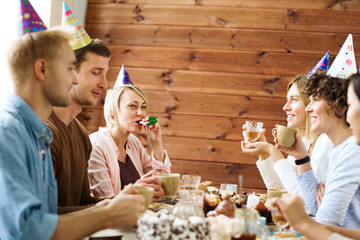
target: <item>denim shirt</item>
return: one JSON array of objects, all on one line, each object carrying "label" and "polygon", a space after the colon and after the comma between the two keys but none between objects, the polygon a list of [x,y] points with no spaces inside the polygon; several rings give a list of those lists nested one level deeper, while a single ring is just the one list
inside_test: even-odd
[{"label": "denim shirt", "polygon": [[50,239],[56,227],[58,221],[57,210],[57,192],[49,146],[52,140],[52,134],[50,130],[39,118],[28,104],[15,94],[11,94],[7,98],[0,110],[0,210],[0,240],[17,239]]}]

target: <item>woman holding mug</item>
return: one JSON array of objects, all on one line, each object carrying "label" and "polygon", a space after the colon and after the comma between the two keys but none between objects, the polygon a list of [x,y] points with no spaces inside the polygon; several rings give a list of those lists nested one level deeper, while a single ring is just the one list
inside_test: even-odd
[{"label": "woman holding mug", "polygon": [[[171,163],[167,153],[163,148],[160,125],[157,121],[154,125],[143,125],[142,123],[148,121],[149,117],[147,116],[148,102],[144,92],[138,87],[131,84],[126,84],[108,90],[104,105],[104,113],[107,126],[90,135],[90,139],[93,147],[90,158],[88,170],[92,194],[97,197],[111,197],[116,195],[126,185],[130,183],[134,183],[138,185],[153,187],[155,192],[153,201],[159,200],[164,194],[160,181],[155,175],[155,171],[170,173]],[[145,128],[146,136],[152,148],[153,152],[150,156],[139,140],[134,134],[139,134],[143,126]]]},{"label": "woman holding mug", "polygon": [[[360,239],[360,229],[347,229],[331,225],[324,225],[316,222],[305,213],[302,200],[298,196],[290,195],[284,195],[280,198],[276,198],[271,202],[274,207],[278,207],[294,229],[312,240],[337,240]],[[348,89],[348,99],[347,97],[348,109],[346,119],[350,126],[355,137],[355,141],[357,145],[360,145],[360,126],[359,122],[360,114],[360,74],[355,74],[350,77],[350,85]]]},{"label": "woman holding mug", "polygon": [[[305,108],[310,101],[308,95],[303,92],[307,81],[304,76],[297,76],[288,83],[287,101],[283,108],[287,115],[287,127],[297,129],[305,144],[308,152],[312,157],[311,163],[316,177],[320,183],[324,178],[328,163],[328,157],[327,153],[332,146],[332,144],[326,135],[314,134],[310,132],[310,120],[309,115],[305,112]],[[295,158],[290,155],[285,159],[279,148],[267,142],[265,136],[265,129],[264,129],[258,142],[250,143],[244,131],[243,133],[245,140],[241,142],[241,146],[244,153],[260,156],[256,164],[265,183],[267,189],[278,189],[285,190],[289,193],[300,194],[300,188],[296,177],[298,173],[298,167],[295,163]]]},{"label": "woman holding mug", "polygon": [[[354,137],[350,128],[346,121],[347,103],[346,97],[349,80],[327,76],[325,71],[318,71],[308,79],[306,91],[310,97],[310,102],[306,109],[310,116],[311,120],[311,132],[327,134],[334,146],[329,152],[329,164],[325,181],[325,192],[320,205],[316,198],[318,182],[315,176],[310,162],[310,158],[304,144],[302,142],[300,136],[297,135],[297,140],[291,148],[280,146],[281,150],[292,155],[300,162],[298,181],[305,202],[317,222],[341,226],[349,228],[359,228],[360,224],[360,163],[359,159],[360,151],[360,147],[356,145]],[[351,124],[356,124],[353,120]]]}]

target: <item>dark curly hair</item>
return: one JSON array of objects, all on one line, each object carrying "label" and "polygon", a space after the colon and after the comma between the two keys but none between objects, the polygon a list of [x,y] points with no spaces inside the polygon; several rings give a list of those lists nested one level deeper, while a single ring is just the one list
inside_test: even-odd
[{"label": "dark curly hair", "polygon": [[328,108],[328,113],[331,109],[337,118],[341,118],[345,116],[346,117],[347,107],[348,109],[347,102],[347,89],[349,85],[349,79],[344,79],[333,77],[326,75],[326,71],[320,69],[315,72],[311,77],[309,77],[306,85],[305,92],[307,94],[310,96],[317,97],[324,100],[328,103],[329,107]]}]

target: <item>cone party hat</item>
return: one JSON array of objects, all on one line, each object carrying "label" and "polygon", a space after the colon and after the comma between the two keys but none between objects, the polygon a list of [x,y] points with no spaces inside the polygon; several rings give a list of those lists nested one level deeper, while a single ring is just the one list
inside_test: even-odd
[{"label": "cone party hat", "polygon": [[321,59],[311,71],[306,75],[306,79],[307,79],[315,73],[317,69],[323,69],[327,71],[328,71],[329,65],[329,50]]},{"label": "cone party hat", "polygon": [[123,64],[122,67],[115,83],[113,88],[119,87],[123,85],[133,85],[133,84],[130,79],[129,75],[125,69],[125,67]]},{"label": "cone party hat", "polygon": [[46,25],[44,23],[31,4],[29,0],[20,0],[20,13],[18,27],[18,36],[21,36],[25,34],[35,32],[42,31],[47,29]]},{"label": "cone party hat", "polygon": [[341,78],[347,78],[351,75],[357,72],[357,68],[355,58],[353,43],[352,35],[350,34],[349,34],[335,59],[327,73],[329,76]]},{"label": "cone party hat", "polygon": [[90,44],[92,40],[91,39],[85,30],[81,25],[65,2],[63,2],[62,22],[62,26],[67,26],[74,27],[75,29],[75,39],[71,44],[73,50],[76,50],[86,46]]}]

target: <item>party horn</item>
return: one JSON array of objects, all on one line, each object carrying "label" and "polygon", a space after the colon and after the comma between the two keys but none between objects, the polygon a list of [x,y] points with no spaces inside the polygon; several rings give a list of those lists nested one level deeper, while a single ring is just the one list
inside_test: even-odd
[{"label": "party horn", "polygon": [[148,121],[145,122],[141,121],[139,123],[144,125],[148,124],[146,125],[151,125],[155,124],[158,120],[158,118],[156,117],[150,116]]}]

